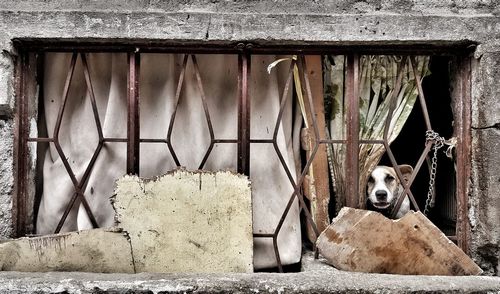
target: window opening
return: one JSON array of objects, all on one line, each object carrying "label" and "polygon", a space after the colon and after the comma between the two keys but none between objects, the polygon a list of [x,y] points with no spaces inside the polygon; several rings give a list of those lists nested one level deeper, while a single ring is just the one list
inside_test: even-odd
[{"label": "window opening", "polygon": [[[306,59],[304,55],[299,55],[279,67],[285,67],[284,81],[280,84],[278,112],[267,137],[254,136],[252,130],[252,101],[255,97],[251,83],[258,79],[255,72],[262,73],[272,59],[267,59],[245,52],[219,56],[230,58],[235,66],[231,74],[233,78],[229,83],[235,89],[236,109],[231,110],[237,115],[232,123],[237,125],[236,137],[219,136],[213,124],[214,111],[207,102],[214,97],[206,95],[206,77],[200,73],[198,56],[189,52],[176,54],[180,69],[179,75],[170,75],[175,78],[175,92],[169,116],[161,118],[163,127],[160,136],[142,136],[143,127],[153,130],[158,127],[143,122],[142,118],[148,116],[147,111],[141,107],[142,91],[141,84],[156,82],[150,79],[143,79],[146,74],[142,72],[146,54],[161,54],[157,53],[124,52],[115,58],[121,58],[122,74],[118,77],[126,81],[126,99],[120,100],[126,110],[126,119],[119,128],[123,133],[108,136],[103,128],[102,114],[94,93],[95,85],[92,68],[89,64],[87,52],[75,51],[69,54],[69,65],[65,76],[61,102],[58,109],[53,129],[44,130],[41,126],[49,119],[42,114],[48,105],[36,102],[37,93],[32,88],[37,82],[40,86],[39,99],[43,100],[44,83],[40,73],[29,72],[38,59],[39,66],[47,53],[23,52],[19,67],[22,71],[18,91],[19,95],[17,149],[20,156],[17,163],[17,226],[19,235],[30,233],[27,224],[30,220],[26,213],[33,192],[29,182],[34,181],[29,161],[29,153],[35,150],[38,157],[49,147],[59,156],[74,189],[54,232],[60,232],[68,217],[79,203],[88,217],[87,221],[93,227],[99,227],[99,220],[85,197],[96,192],[86,186],[102,151],[109,152],[109,146],[117,146],[124,161],[122,173],[146,174],[142,158],[148,155],[148,148],[163,148],[168,151],[171,166],[183,166],[182,160],[176,149],[183,149],[172,139],[178,123],[178,109],[185,107],[182,97],[186,81],[186,71],[189,67],[200,99],[202,113],[196,115],[203,115],[208,135],[208,143],[199,164],[193,168],[201,169],[205,167],[215,149],[222,145],[233,146],[229,153],[236,154],[236,165],[230,164],[239,172],[252,176],[252,158],[258,156],[257,151],[266,145],[274,150],[278,165],[267,168],[282,170],[292,188],[280,210],[278,221],[273,230],[254,232],[256,247],[261,239],[270,244],[279,271],[284,271],[278,238],[291,210],[297,210],[302,213],[314,239],[320,233],[313,218],[310,208],[310,202],[304,197],[303,185],[320,146],[345,145],[346,152],[344,173],[347,183],[358,183],[360,179],[359,168],[359,148],[365,144],[382,144],[387,152],[382,161],[394,166],[401,163],[394,153],[404,149],[405,140],[400,136],[392,146],[388,141],[390,119],[396,107],[396,95],[392,96],[382,139],[369,140],[359,136],[360,106],[359,94],[360,72],[360,54],[345,54],[345,67],[342,75],[346,105],[345,138],[322,136],[319,128]],[[450,163],[438,172],[449,176],[444,181],[439,180],[438,191],[443,191],[442,182],[457,184],[456,191],[445,190],[449,196],[436,198],[440,210],[433,219],[441,219],[441,228],[466,251],[467,228],[465,220],[467,184],[456,180],[467,178],[469,171],[467,159],[470,148],[469,119],[470,112],[469,89],[470,76],[467,58],[461,56],[435,57],[431,63],[431,70],[436,70],[434,77],[451,76],[451,81],[429,79],[421,84],[415,56],[406,54],[401,56],[401,62],[413,70],[418,94],[415,106],[420,112],[413,110],[405,128],[413,127],[412,116],[423,115],[426,130],[432,130],[427,101],[440,101],[440,108],[452,104],[454,119],[453,129],[448,125],[442,136],[456,135],[458,139],[455,158],[456,176],[450,176]],[[96,144],[87,165],[76,173],[61,144],[64,116],[71,90],[71,85],[77,66],[82,70],[84,84],[78,85],[86,89],[88,100],[82,99],[82,103],[89,103],[96,132]],[[297,93],[302,96],[303,107],[313,114],[306,118],[310,143],[307,157],[297,169],[291,168],[278,134],[283,131],[283,119],[290,121],[290,115],[284,109],[298,100]],[[415,210],[422,209],[422,199],[414,196],[414,182],[418,183],[425,165],[426,156],[430,153],[434,142],[428,140],[414,167],[414,171],[407,184],[403,184]],[[332,192],[332,201],[354,207],[364,207],[364,185],[346,184],[345,201]],[[435,86],[450,83],[455,87],[445,100],[435,99]],[[400,88],[403,70],[399,70],[394,88]],[[37,177],[40,177],[42,161],[38,160]],[[39,119],[38,130],[32,125],[32,119]],[[43,183],[37,178],[38,191]],[[266,61],[256,65],[254,60]],[[397,168],[398,177],[403,178],[401,173]],[[397,211],[400,200],[392,212]],[[297,92],[296,85],[301,84]]]}]

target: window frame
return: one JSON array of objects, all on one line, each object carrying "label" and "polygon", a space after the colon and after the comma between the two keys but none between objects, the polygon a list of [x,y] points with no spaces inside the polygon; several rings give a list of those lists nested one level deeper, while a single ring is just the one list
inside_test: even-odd
[{"label": "window frame", "polygon": [[[30,155],[28,150],[30,117],[28,111],[29,97],[37,97],[37,86],[42,84],[37,78],[43,62],[33,55],[42,56],[44,52],[127,52],[129,70],[127,87],[128,115],[127,142],[127,173],[139,173],[139,117],[138,98],[140,59],[140,53],[183,53],[187,54],[208,53],[238,54],[238,74],[238,136],[237,140],[238,148],[237,172],[249,175],[250,167],[249,163],[251,144],[264,143],[250,137],[250,97],[248,93],[248,80],[251,71],[250,66],[251,56],[261,54],[289,54],[298,55],[339,54],[346,55],[350,66],[346,73],[347,97],[356,97],[358,74],[357,70],[352,70],[359,61],[359,56],[365,54],[429,55],[444,55],[452,57],[455,68],[454,76],[450,76],[452,106],[454,121],[454,134],[457,138],[456,161],[457,166],[456,181],[457,218],[455,235],[448,237],[457,243],[460,248],[470,255],[470,229],[468,219],[468,202],[470,187],[471,165],[471,53],[473,48],[467,44],[456,44],[439,46],[422,44],[387,46],[377,44],[332,46],[320,44],[297,45],[293,44],[276,44],[258,45],[248,42],[226,43],[179,43],[139,41],[126,44],[118,44],[114,42],[86,42],[70,41],[56,42],[48,40],[14,40],[19,55],[16,61],[14,77],[16,104],[15,116],[14,151],[13,225],[16,236],[20,237],[30,233],[28,214],[29,201],[28,174],[30,167]],[[359,118],[353,109],[358,109],[356,99],[349,98],[346,147],[348,160],[345,177],[354,183],[359,182],[359,144],[368,143],[359,138]],[[358,195],[358,185],[348,185],[347,195]],[[254,234],[254,237],[272,238],[276,239],[278,235],[262,234]],[[347,205],[357,207],[357,198],[347,199]],[[317,137],[316,145],[334,142]],[[282,267],[277,256],[280,271]],[[274,241],[276,251],[278,247]],[[302,69],[307,69],[305,64]]]}]

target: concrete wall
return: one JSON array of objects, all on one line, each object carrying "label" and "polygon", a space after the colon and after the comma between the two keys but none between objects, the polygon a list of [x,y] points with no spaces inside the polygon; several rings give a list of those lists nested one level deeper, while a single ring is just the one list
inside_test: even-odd
[{"label": "concrete wall", "polygon": [[0,0],[0,89],[0,234],[5,237],[12,233],[10,208],[12,193],[12,115],[14,103],[12,78],[13,74],[13,57],[16,53],[12,40],[17,38],[26,39],[38,38],[96,40],[110,38],[125,42],[134,39],[149,39],[178,41],[189,40],[206,42],[251,41],[255,43],[284,44],[304,44],[308,43],[340,45],[365,44],[456,44],[468,41],[479,43],[475,53],[472,90],[473,98],[473,151],[472,174],[471,185],[469,217],[472,229],[472,252],[475,259],[489,274],[497,273],[500,254],[500,157],[498,152],[500,143],[500,84],[500,69],[500,5],[497,0],[426,0],[310,1],[294,0],[230,1],[204,0],[168,1],[112,0],[108,1]]}]

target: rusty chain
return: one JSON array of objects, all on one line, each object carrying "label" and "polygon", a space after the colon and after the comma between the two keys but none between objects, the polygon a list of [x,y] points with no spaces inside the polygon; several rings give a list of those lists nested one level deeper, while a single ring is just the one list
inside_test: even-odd
[{"label": "rusty chain", "polygon": [[435,179],[437,171],[437,153],[439,149],[443,147],[445,143],[445,139],[436,132],[432,130],[428,130],[426,133],[426,142],[432,141],[434,145],[433,148],[433,156],[431,162],[431,168],[429,182],[429,188],[425,205],[424,211],[424,215],[427,215],[429,211],[434,205],[432,199],[434,194],[435,184]]}]

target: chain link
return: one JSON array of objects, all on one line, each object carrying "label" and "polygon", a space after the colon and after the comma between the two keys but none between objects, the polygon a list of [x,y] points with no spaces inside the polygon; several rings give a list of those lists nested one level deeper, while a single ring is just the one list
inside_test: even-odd
[{"label": "chain link", "polygon": [[430,208],[434,207],[434,202],[432,201],[434,193],[435,184],[435,180],[437,169],[437,153],[439,149],[443,147],[445,143],[445,139],[442,137],[440,137],[438,133],[432,130],[428,130],[426,133],[426,142],[432,141],[434,145],[433,148],[433,156],[431,162],[431,167],[429,183],[429,188],[425,205],[424,211],[424,215],[428,215]]}]

